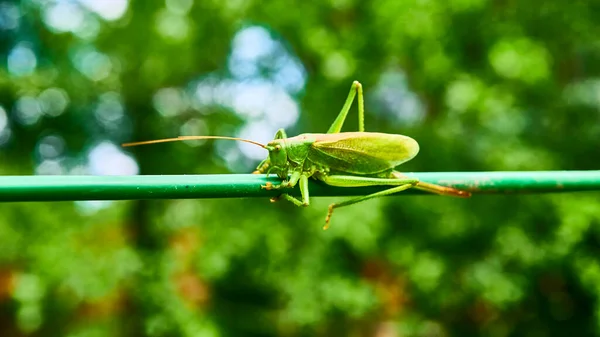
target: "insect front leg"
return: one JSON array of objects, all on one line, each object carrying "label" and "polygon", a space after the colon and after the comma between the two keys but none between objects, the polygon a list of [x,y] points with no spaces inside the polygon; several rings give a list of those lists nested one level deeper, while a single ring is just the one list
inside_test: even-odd
[{"label": "insect front leg", "polygon": [[266,159],[262,161],[252,173],[255,174],[263,174],[267,171],[270,166],[270,162],[269,158],[266,158]]},{"label": "insect front leg", "polygon": [[328,134],[333,133],[340,133],[343,125],[356,95],[358,92],[358,124],[359,132],[364,132],[364,102],[362,85],[358,81],[354,81],[351,88],[348,96],[339,114],[327,132]]},{"label": "insect front leg", "polygon": [[305,207],[309,205],[309,196],[308,179],[308,175],[302,174],[299,179],[299,185],[301,193],[301,200],[298,199],[286,193],[280,195],[280,196],[272,198],[270,202],[277,202],[282,198],[292,203],[297,206],[301,206]]},{"label": "insect front leg", "polygon": [[286,188],[292,188],[297,184],[300,179],[302,175],[302,171],[296,171],[291,174],[291,175],[289,180],[285,180],[281,182],[282,183],[276,185],[272,184],[269,182],[265,185],[261,185],[261,188],[268,190],[276,190]]},{"label": "insect front leg", "polygon": [[368,195],[351,199],[343,202],[330,204],[326,219],[326,223],[323,229],[327,229],[333,212],[335,208],[351,205],[363,201],[400,192],[413,187],[419,183],[419,180],[415,178],[408,178],[408,177],[400,179],[392,178],[382,178],[366,177],[352,176],[334,175],[330,176],[324,175],[320,175],[316,177],[329,185],[341,187],[354,187],[371,186],[386,185],[397,186],[395,187]]}]

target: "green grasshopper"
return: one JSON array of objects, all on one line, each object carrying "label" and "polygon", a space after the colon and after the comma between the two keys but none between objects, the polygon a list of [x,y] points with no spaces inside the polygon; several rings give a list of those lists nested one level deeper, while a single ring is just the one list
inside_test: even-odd
[{"label": "green grasshopper", "polygon": [[[346,187],[379,186],[379,185],[392,186],[385,190],[330,205],[323,230],[328,228],[334,209],[358,203],[367,200],[400,192],[412,188],[442,195],[461,197],[470,197],[470,192],[419,181],[417,178],[408,177],[393,169],[397,166],[414,158],[420,149],[418,143],[408,136],[364,131],[364,102],[362,86],[358,81],[354,81],[349,94],[338,116],[325,134],[303,134],[288,138],[283,129],[278,130],[274,139],[265,145],[245,139],[216,136],[189,136],[123,144],[123,146],[131,146],[173,141],[205,139],[223,139],[247,142],[264,148],[269,151],[269,156],[261,162],[253,174],[275,174],[283,181],[276,185],[269,183],[260,187],[269,190],[283,190],[300,186],[301,200],[284,193],[270,200],[274,203],[282,198],[298,206],[309,206],[309,195],[308,178],[313,178],[331,186]],[[358,93],[358,132],[340,132],[352,104]]]}]

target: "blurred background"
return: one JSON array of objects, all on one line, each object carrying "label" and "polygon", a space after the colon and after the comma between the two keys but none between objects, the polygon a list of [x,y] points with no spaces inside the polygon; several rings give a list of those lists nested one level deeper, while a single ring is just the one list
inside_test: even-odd
[{"label": "blurred background", "polygon": [[[122,150],[120,143],[183,135],[230,135],[266,142],[282,127],[291,135],[306,132],[325,132],[341,108],[353,80],[361,80],[365,90],[367,131],[406,134],[420,141],[421,154],[400,169],[407,171],[551,170],[598,168],[600,123],[600,1],[485,0],[334,0],[306,2],[239,0],[59,0],[0,1],[0,175],[102,175],[248,173],[266,156],[262,149],[233,142],[169,143]],[[600,335],[600,209],[597,192],[559,195],[481,196],[467,200],[429,196],[399,196],[373,200],[337,211],[329,231],[321,229],[328,204],[341,198],[314,198],[309,209],[260,199],[31,203],[0,204],[0,336],[8,336],[426,336],[526,336]],[[357,130],[355,105],[343,130]]]}]

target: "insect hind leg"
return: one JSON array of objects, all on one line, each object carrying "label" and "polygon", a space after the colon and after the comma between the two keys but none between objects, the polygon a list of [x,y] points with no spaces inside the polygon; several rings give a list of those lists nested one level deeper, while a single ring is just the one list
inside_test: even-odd
[{"label": "insect hind leg", "polygon": [[354,81],[351,87],[350,91],[346,100],[340,112],[335,120],[332,124],[327,132],[328,134],[335,133],[340,133],[343,125],[356,95],[358,94],[358,124],[359,132],[364,132],[364,106],[363,89],[361,83],[357,81]]},{"label": "insect hind leg", "polygon": [[[467,198],[471,197],[471,193],[468,191],[460,190],[452,187],[444,186],[439,185],[420,181],[415,187],[415,189],[428,192],[440,195],[451,196],[456,197]],[[397,171],[393,171],[391,175],[399,179],[405,179],[409,177]]]},{"label": "insect hind leg", "polygon": [[327,229],[334,209],[337,208],[350,205],[367,200],[400,192],[413,187],[419,183],[419,179],[407,177],[397,178],[386,178],[366,177],[354,176],[334,175],[330,176],[324,175],[316,175],[317,179],[321,180],[327,184],[332,186],[347,187],[372,186],[384,185],[395,186],[395,187],[368,195],[348,200],[343,202],[331,204],[326,219],[326,223],[323,229]]},{"label": "insect hind leg", "polygon": [[360,197],[337,203],[334,203],[329,206],[328,213],[326,217],[326,222],[323,228],[325,230],[329,228],[330,222],[334,209],[342,207],[347,206],[371,199],[375,198],[389,195],[400,192],[406,190],[415,186],[415,183],[408,183],[382,191]]},{"label": "insect hind leg", "polygon": [[286,133],[284,129],[279,129],[276,133],[274,140],[275,139],[283,139],[288,138]]}]

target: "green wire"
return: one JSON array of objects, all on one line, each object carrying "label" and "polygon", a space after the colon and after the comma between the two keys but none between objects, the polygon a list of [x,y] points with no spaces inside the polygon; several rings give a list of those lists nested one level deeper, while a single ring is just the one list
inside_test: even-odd
[{"label": "green wire", "polygon": [[[223,174],[219,175],[163,175],[133,176],[0,176],[0,201],[6,202],[17,201],[49,201],[171,199],[212,198],[265,197],[275,196],[282,192],[265,190],[259,187],[267,182],[276,183],[280,180],[275,177],[267,178],[263,175],[243,174]],[[528,171],[523,172],[436,172],[404,173],[408,176],[415,177],[425,182],[455,187],[473,192],[475,198],[479,194],[507,194],[587,191],[600,189],[600,171]],[[346,196],[363,195],[389,188],[385,186],[352,188],[332,187],[310,179],[310,196]],[[396,195],[405,195],[424,194],[417,190],[411,189]],[[294,195],[300,195],[297,187],[288,192]]]}]

